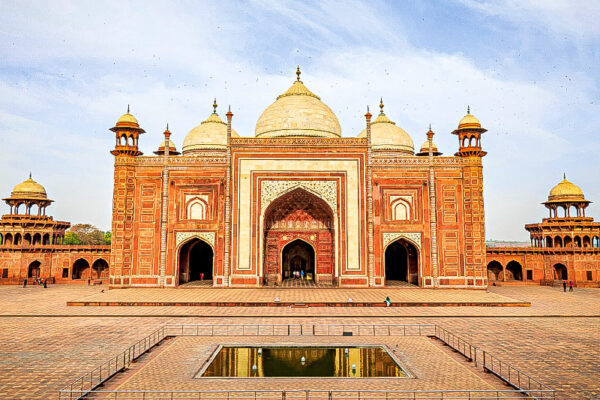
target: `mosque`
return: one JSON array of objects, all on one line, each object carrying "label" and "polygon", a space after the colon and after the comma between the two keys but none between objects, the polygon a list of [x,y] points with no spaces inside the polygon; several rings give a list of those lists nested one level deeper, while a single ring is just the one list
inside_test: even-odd
[{"label": "mosque", "polygon": [[252,287],[282,285],[300,275],[316,285],[342,287],[379,287],[399,281],[423,287],[457,287],[482,288],[487,286],[483,196],[481,135],[486,131],[470,112],[461,119],[454,133],[458,138],[458,150],[454,156],[442,156],[433,141],[434,133],[429,129],[424,144],[416,151],[411,137],[385,114],[383,102],[375,119],[367,110],[364,127],[355,127],[356,137],[342,137],[340,125],[334,112],[303,84],[298,69],[296,81],[259,116],[253,137],[241,137],[233,128],[233,113],[227,112],[224,119],[219,116],[215,101],[213,113],[186,135],[179,154],[167,128],[155,155],[143,156],[137,146],[144,131],[131,113],[124,114],[111,129],[115,134],[115,161],[110,286],[172,287],[199,280],[210,281],[214,287]]},{"label": "mosque", "polygon": [[236,287],[293,286],[301,282],[304,286],[351,287],[416,286],[427,288],[485,288],[490,284],[543,284],[566,279],[585,285],[598,285],[600,278],[600,224],[585,216],[586,200],[581,189],[565,179],[552,189],[545,205],[551,214],[539,224],[525,225],[531,236],[531,248],[485,248],[482,160],[482,134],[487,132],[469,110],[452,133],[458,137],[457,153],[444,157],[435,146],[433,130],[426,131],[424,144],[416,150],[412,138],[385,114],[383,100],[375,119],[367,109],[364,126],[354,128],[355,137],[342,137],[339,121],[330,108],[301,82],[298,68],[296,81],[259,116],[253,137],[241,137],[233,128],[233,113],[229,110],[222,119],[214,101],[212,114],[187,134],[179,153],[168,128],[154,155],[143,155],[137,145],[145,132],[129,109],[110,130],[115,134],[112,246],[64,246],[61,240],[70,223],[55,221],[44,213],[50,202],[43,187],[30,178],[17,186],[6,201],[11,211],[0,220],[0,283],[11,283],[35,276],[48,277],[60,283],[97,279],[116,287],[162,287],[193,286]]}]

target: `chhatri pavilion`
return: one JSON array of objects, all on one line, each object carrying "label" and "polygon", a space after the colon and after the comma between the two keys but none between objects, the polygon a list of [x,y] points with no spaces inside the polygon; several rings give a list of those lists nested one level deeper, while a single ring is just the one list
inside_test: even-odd
[{"label": "chhatri pavilion", "polygon": [[486,131],[470,112],[462,118],[453,132],[458,138],[458,150],[454,156],[442,156],[433,141],[434,131],[427,131],[423,145],[416,149],[410,135],[387,116],[381,101],[379,114],[374,117],[367,111],[364,126],[351,127],[354,137],[342,137],[340,123],[331,109],[301,81],[299,69],[296,81],[259,116],[253,136],[235,131],[232,111],[220,117],[215,100],[213,113],[186,135],[179,153],[168,128],[154,155],[142,155],[137,146],[145,131],[129,111],[112,127],[116,141],[112,153],[115,157],[110,285],[114,287],[171,287],[202,280],[216,287],[250,287],[282,285],[300,275],[315,285],[347,287],[378,287],[403,282],[424,287],[485,288],[487,283],[483,190],[481,135]]}]

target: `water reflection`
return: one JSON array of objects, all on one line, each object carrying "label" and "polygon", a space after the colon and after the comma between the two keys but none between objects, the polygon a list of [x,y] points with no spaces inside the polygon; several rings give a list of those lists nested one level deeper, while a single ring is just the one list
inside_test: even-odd
[{"label": "water reflection", "polygon": [[202,376],[207,377],[406,377],[407,375],[381,347],[223,347]]}]

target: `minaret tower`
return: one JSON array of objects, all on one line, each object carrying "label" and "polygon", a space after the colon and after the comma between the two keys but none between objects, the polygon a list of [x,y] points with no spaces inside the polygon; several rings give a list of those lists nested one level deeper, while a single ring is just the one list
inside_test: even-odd
[{"label": "minaret tower", "polygon": [[139,135],[146,132],[139,126],[137,119],[129,113],[129,104],[127,108],[127,113],[121,116],[114,127],[109,129],[115,133],[116,137],[116,142],[115,149],[110,152],[115,156],[122,155],[136,156],[143,154],[138,149],[138,143]]},{"label": "minaret tower", "polygon": [[133,220],[135,197],[135,157],[142,154],[138,148],[139,135],[145,132],[139,125],[137,119],[129,113],[129,105],[127,113],[121,116],[114,127],[109,129],[116,134],[116,147],[110,152],[115,156],[114,173],[112,227],[110,273],[110,285],[114,287],[122,287],[131,285],[131,276],[134,272],[133,259],[133,250],[135,246],[133,234]]},{"label": "minaret tower", "polygon": [[487,153],[481,149],[481,135],[488,130],[481,127],[479,120],[477,118],[470,114],[470,106],[467,109],[467,114],[460,120],[458,128],[452,132],[454,134],[458,136],[459,140],[459,151],[454,155],[460,157],[484,157]]}]

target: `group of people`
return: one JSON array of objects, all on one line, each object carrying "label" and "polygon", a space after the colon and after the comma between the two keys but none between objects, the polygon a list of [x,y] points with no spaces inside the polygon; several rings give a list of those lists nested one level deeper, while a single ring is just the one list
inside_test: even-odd
[{"label": "group of people", "polygon": [[[35,277],[33,282],[34,286],[36,284],[45,288],[47,288],[47,279],[43,279],[38,277]],[[24,289],[27,285],[28,281],[27,279],[24,279],[23,285]]]},{"label": "group of people", "polygon": [[294,278],[302,280],[304,280],[305,273],[304,270],[294,270],[293,273]]},{"label": "group of people", "polygon": [[[569,281],[568,284],[569,288],[569,292],[573,292],[573,281]],[[563,291],[566,292],[567,290],[567,280],[563,281]]]}]

